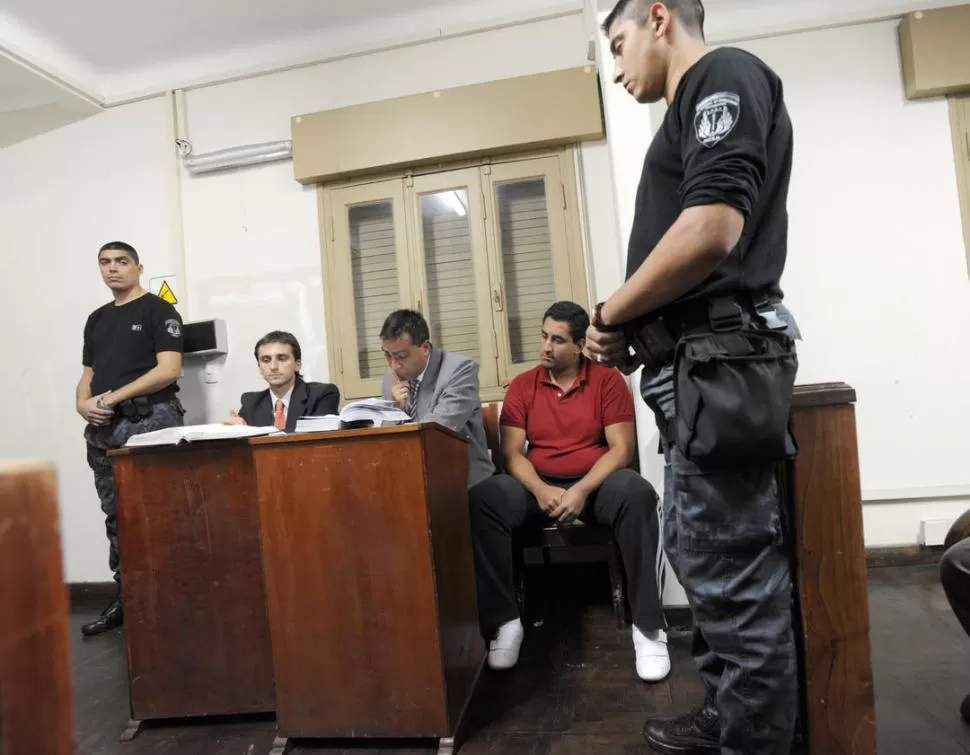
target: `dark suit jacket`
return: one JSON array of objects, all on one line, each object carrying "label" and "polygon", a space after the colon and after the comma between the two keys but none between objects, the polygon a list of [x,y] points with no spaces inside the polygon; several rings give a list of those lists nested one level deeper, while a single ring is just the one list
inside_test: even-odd
[{"label": "dark suit jacket", "polygon": [[[294,432],[298,418],[306,416],[319,416],[338,413],[340,395],[339,390],[335,385],[323,383],[307,382],[297,378],[288,408],[286,422],[286,432]],[[274,422],[274,402],[268,388],[259,392],[249,392],[242,394],[239,414],[250,426],[272,426]]]}]

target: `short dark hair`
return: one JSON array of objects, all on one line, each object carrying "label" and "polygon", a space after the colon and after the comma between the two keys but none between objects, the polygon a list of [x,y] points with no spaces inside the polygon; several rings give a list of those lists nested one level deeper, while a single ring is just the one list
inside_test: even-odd
[{"label": "short dark hair", "polygon": [[128,254],[136,264],[140,264],[139,256],[134,247],[127,243],[122,241],[112,241],[103,245],[98,252],[98,256],[105,251],[122,251]]},{"label": "short dark hair", "polygon": [[[672,14],[678,18],[688,32],[704,38],[704,31],[705,11],[702,0],[660,0]],[[643,26],[649,19],[649,9],[656,0],[618,0],[612,11],[608,14],[601,27],[604,34],[608,36],[612,26],[617,22],[634,18],[639,26]]]},{"label": "short dark hair", "polygon": [[259,360],[259,349],[263,346],[272,343],[277,343],[290,346],[292,350],[293,356],[296,361],[301,361],[302,357],[300,344],[294,335],[288,332],[280,331],[276,330],[269,333],[258,340],[254,349],[254,356]]},{"label": "short dark hair", "polygon": [[413,310],[403,309],[391,313],[385,320],[380,333],[381,341],[395,340],[407,334],[414,344],[420,346],[430,340],[430,330],[427,322],[421,314]]},{"label": "short dark hair", "polygon": [[585,338],[586,332],[590,324],[589,315],[583,307],[571,301],[561,301],[555,303],[547,309],[543,317],[543,322],[547,319],[568,324],[571,338],[575,343]]}]

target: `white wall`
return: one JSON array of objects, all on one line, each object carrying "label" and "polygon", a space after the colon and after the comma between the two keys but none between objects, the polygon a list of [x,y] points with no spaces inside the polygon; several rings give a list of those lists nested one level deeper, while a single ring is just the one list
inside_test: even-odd
[{"label": "white wall", "polygon": [[[316,190],[294,182],[290,163],[186,180],[183,185],[190,318],[224,317],[230,324],[231,350],[221,371],[220,383],[205,387],[207,415],[216,420],[237,404],[240,393],[260,385],[250,346],[270,328],[292,329],[303,346],[305,375],[315,380],[329,376],[326,354]],[[586,64],[586,35],[581,14],[577,15],[374,54],[188,92],[186,100],[188,130],[195,152],[205,152],[229,146],[288,138],[293,115],[492,80]],[[599,179],[608,185],[609,173]]]},{"label": "white wall", "polygon": [[[871,545],[916,541],[920,516],[939,519],[970,505],[967,454],[968,395],[960,381],[970,366],[966,336],[970,313],[946,110],[942,102],[905,103],[899,79],[893,23],[883,23],[761,40],[747,44],[784,77],[799,144],[791,197],[792,233],[786,292],[804,330],[801,381],[845,380],[857,388],[863,487],[888,503],[866,505],[866,536]],[[156,99],[118,108],[0,152],[0,236],[8,263],[0,280],[0,301],[18,339],[10,367],[0,373],[0,385],[11,401],[0,457],[42,457],[56,462],[59,478],[69,581],[106,580],[106,545],[73,401],[84,317],[107,298],[92,257],[108,238],[127,238],[143,252],[147,278],[179,270],[168,101]],[[237,403],[240,392],[261,386],[251,356],[252,343],[269,328],[291,329],[304,345],[304,369],[313,379],[328,379],[315,193],[292,180],[289,163],[181,180],[186,267],[177,291],[191,319],[223,316],[229,323],[230,352],[215,384],[200,388],[196,368],[189,367],[183,384],[193,419],[217,419]],[[290,115],[440,88],[585,64],[587,29],[578,15],[369,55],[190,92],[186,98],[188,134],[197,152],[287,137]],[[583,146],[580,173],[587,200],[590,282],[597,300],[619,286],[642,155],[663,109],[640,108],[608,86],[606,106],[610,143]],[[644,415],[640,440],[646,476],[662,487],[655,432]],[[926,504],[928,487],[947,486],[947,498]]]},{"label": "white wall", "polygon": [[798,142],[790,199],[791,225],[790,261],[783,284],[806,336],[801,348],[801,381],[811,382],[839,378],[857,388],[859,440],[864,489],[913,488],[970,483],[970,467],[965,463],[970,446],[962,427],[970,417],[970,393],[966,389],[970,360],[970,330],[970,296],[947,106],[943,100],[906,102],[902,92],[895,21],[747,43],[746,48],[768,61],[783,78]]},{"label": "white wall", "polygon": [[750,42],[744,47],[768,61],[782,75],[796,131],[796,161],[791,190],[791,247],[784,287],[806,337],[800,346],[802,383],[842,379],[858,390],[857,419],[867,544],[873,546],[915,542],[921,519],[954,519],[970,506],[970,440],[965,430],[970,422],[970,398],[966,377],[970,372],[970,296],[948,111],[944,99],[908,103],[902,89],[896,22],[883,22]]},{"label": "white wall", "polygon": [[[147,270],[144,279],[179,272],[171,134],[172,114],[166,97],[115,108],[77,124],[0,151],[0,237],[8,264],[0,281],[0,306],[18,334],[12,368],[0,371],[0,389],[14,397],[5,420],[12,430],[0,438],[0,458],[40,457],[55,462],[59,476],[68,581],[108,580],[103,522],[84,455],[83,424],[74,411],[74,390],[80,370],[81,333],[86,315],[108,298],[97,272],[95,252],[105,240],[126,239],[140,250]],[[304,348],[304,370],[311,379],[328,380],[315,190],[294,182],[290,162],[195,178],[184,174],[181,184],[186,267],[175,292],[188,319],[223,317],[228,323],[230,352],[218,369],[218,383],[202,386],[200,370],[188,361],[182,385],[190,421],[218,420],[238,404],[239,393],[262,387],[250,350],[258,337],[274,327],[294,331]],[[189,92],[186,98],[187,134],[197,152],[288,137],[291,115],[425,91],[586,64],[587,37],[581,13],[570,16],[378,53]],[[600,278],[611,288],[620,281],[614,219],[610,212],[589,219],[589,237],[611,255]],[[605,144],[584,147],[582,179],[592,183],[600,205],[609,208],[612,198]]]},{"label": "white wall", "polygon": [[[899,67],[896,22],[881,22],[757,40],[739,45],[763,58],[782,78],[795,130],[796,148],[789,206],[791,221],[788,265],[782,284],[806,339],[800,344],[800,383],[846,381],[858,391],[857,417],[867,545],[874,546],[916,543],[921,519],[953,519],[970,506],[970,441],[965,429],[970,423],[970,393],[966,389],[970,363],[970,300],[947,106],[942,99],[915,103],[905,101]],[[621,89],[607,87],[606,108],[622,238],[628,238],[635,189],[645,149],[663,117],[664,106],[638,107]],[[601,42],[599,55],[609,69],[608,52]]]},{"label": "white wall", "polygon": [[6,359],[0,374],[0,389],[6,398],[0,458],[37,458],[54,461],[58,477],[66,573],[71,581],[108,579],[107,546],[91,473],[86,464],[82,421],[74,412],[74,389],[81,370],[81,337],[86,315],[109,298],[97,270],[96,253],[101,244],[110,239],[127,239],[142,252],[147,278],[171,265],[173,242],[170,219],[171,172],[167,170],[168,146],[165,101],[156,99],[105,113],[0,151],[0,242],[4,263],[0,289]]}]

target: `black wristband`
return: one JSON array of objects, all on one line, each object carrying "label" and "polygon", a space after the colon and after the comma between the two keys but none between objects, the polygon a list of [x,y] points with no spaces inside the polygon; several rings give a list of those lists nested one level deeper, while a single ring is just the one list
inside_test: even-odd
[{"label": "black wristband", "polygon": [[593,324],[600,332],[619,332],[623,330],[623,325],[608,325],[604,323],[603,324],[601,310],[605,303],[602,302],[595,305],[594,311]]}]

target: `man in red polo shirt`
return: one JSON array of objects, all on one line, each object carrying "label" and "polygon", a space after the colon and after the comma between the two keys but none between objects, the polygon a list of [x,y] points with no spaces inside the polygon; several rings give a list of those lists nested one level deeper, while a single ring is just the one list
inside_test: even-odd
[{"label": "man in red polo shirt", "polygon": [[628,579],[634,621],[633,638],[638,676],[650,682],[665,679],[670,669],[661,599],[658,496],[650,483],[628,467],[635,449],[634,408],[629,389],[618,371],[593,362],[583,355],[589,318],[583,307],[571,302],[557,302],[543,316],[539,366],[514,378],[507,391],[501,417],[501,442],[507,474],[493,475],[469,491],[479,610],[483,636],[490,640],[488,661],[491,669],[509,669],[517,663],[524,632],[513,590],[512,534],[531,524],[577,525],[584,520],[601,522],[613,528]]}]

